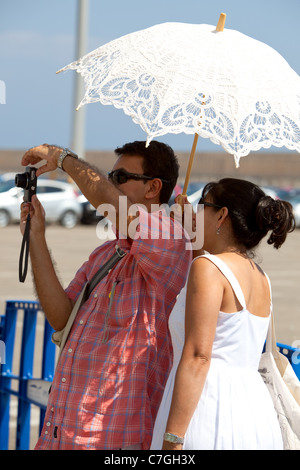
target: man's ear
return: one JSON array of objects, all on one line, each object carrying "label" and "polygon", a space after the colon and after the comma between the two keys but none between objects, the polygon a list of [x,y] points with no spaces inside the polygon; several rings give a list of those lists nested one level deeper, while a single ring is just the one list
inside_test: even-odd
[{"label": "man's ear", "polygon": [[159,178],[155,178],[152,180],[150,180],[146,183],[147,189],[145,193],[145,198],[149,200],[152,199],[159,198],[159,195],[162,188],[162,182]]}]

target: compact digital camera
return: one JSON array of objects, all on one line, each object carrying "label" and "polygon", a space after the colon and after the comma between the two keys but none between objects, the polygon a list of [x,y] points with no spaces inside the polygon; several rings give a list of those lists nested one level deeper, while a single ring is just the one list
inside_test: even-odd
[{"label": "compact digital camera", "polygon": [[15,175],[15,186],[19,187],[24,189],[24,202],[31,202],[31,199],[34,194],[36,194],[37,182],[36,171],[37,169],[33,167],[26,167],[26,171],[24,173],[18,174]]}]

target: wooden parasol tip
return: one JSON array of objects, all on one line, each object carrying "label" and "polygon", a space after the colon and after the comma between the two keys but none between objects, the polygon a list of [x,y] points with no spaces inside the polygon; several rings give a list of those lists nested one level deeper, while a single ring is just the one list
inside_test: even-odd
[{"label": "wooden parasol tip", "polygon": [[226,18],[226,14],[225,13],[221,13],[219,19],[216,29],[217,32],[220,32],[224,30],[225,22]]}]

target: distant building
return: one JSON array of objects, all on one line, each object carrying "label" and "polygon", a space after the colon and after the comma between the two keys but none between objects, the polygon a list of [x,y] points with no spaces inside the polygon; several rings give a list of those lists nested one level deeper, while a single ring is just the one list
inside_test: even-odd
[{"label": "distant building", "polygon": [[[240,167],[236,169],[233,157],[225,152],[204,152],[198,151],[195,156],[191,176],[191,181],[196,180],[207,181],[224,177],[232,177],[248,179],[262,185],[272,185],[300,187],[300,154],[295,152],[254,152],[240,159]],[[6,150],[2,149],[0,152],[0,173],[14,171],[18,172],[22,170],[21,163],[21,158],[26,149],[22,150]],[[106,151],[86,150],[86,160],[90,162],[104,171],[110,171],[116,159],[113,151]],[[184,181],[189,159],[189,152],[180,152],[175,149],[180,163],[180,181]],[[60,177],[64,176],[59,169],[58,173]]]}]

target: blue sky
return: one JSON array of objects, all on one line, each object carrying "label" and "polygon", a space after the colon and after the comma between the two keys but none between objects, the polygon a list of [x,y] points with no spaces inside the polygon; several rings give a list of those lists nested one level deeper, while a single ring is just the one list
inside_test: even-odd
[{"label": "blue sky", "polygon": [[[77,16],[77,0],[0,0],[0,84],[5,83],[5,104],[0,103],[0,148],[23,149],[46,142],[67,146],[71,145],[73,110],[78,103],[73,103],[74,71],[58,75],[54,72],[76,59],[75,39]],[[238,30],[273,47],[285,58],[293,69],[300,75],[299,30],[300,0],[252,0],[248,2],[241,0],[114,0],[89,0],[89,31],[87,52],[120,36],[167,21],[216,24],[222,11],[227,14],[225,27]],[[145,138],[145,133],[120,110],[96,103],[86,106],[86,134],[85,143],[87,149],[113,149],[128,141]],[[191,150],[192,137],[182,135],[161,137],[177,150]],[[200,139],[197,150],[222,150],[206,139]]]}]

